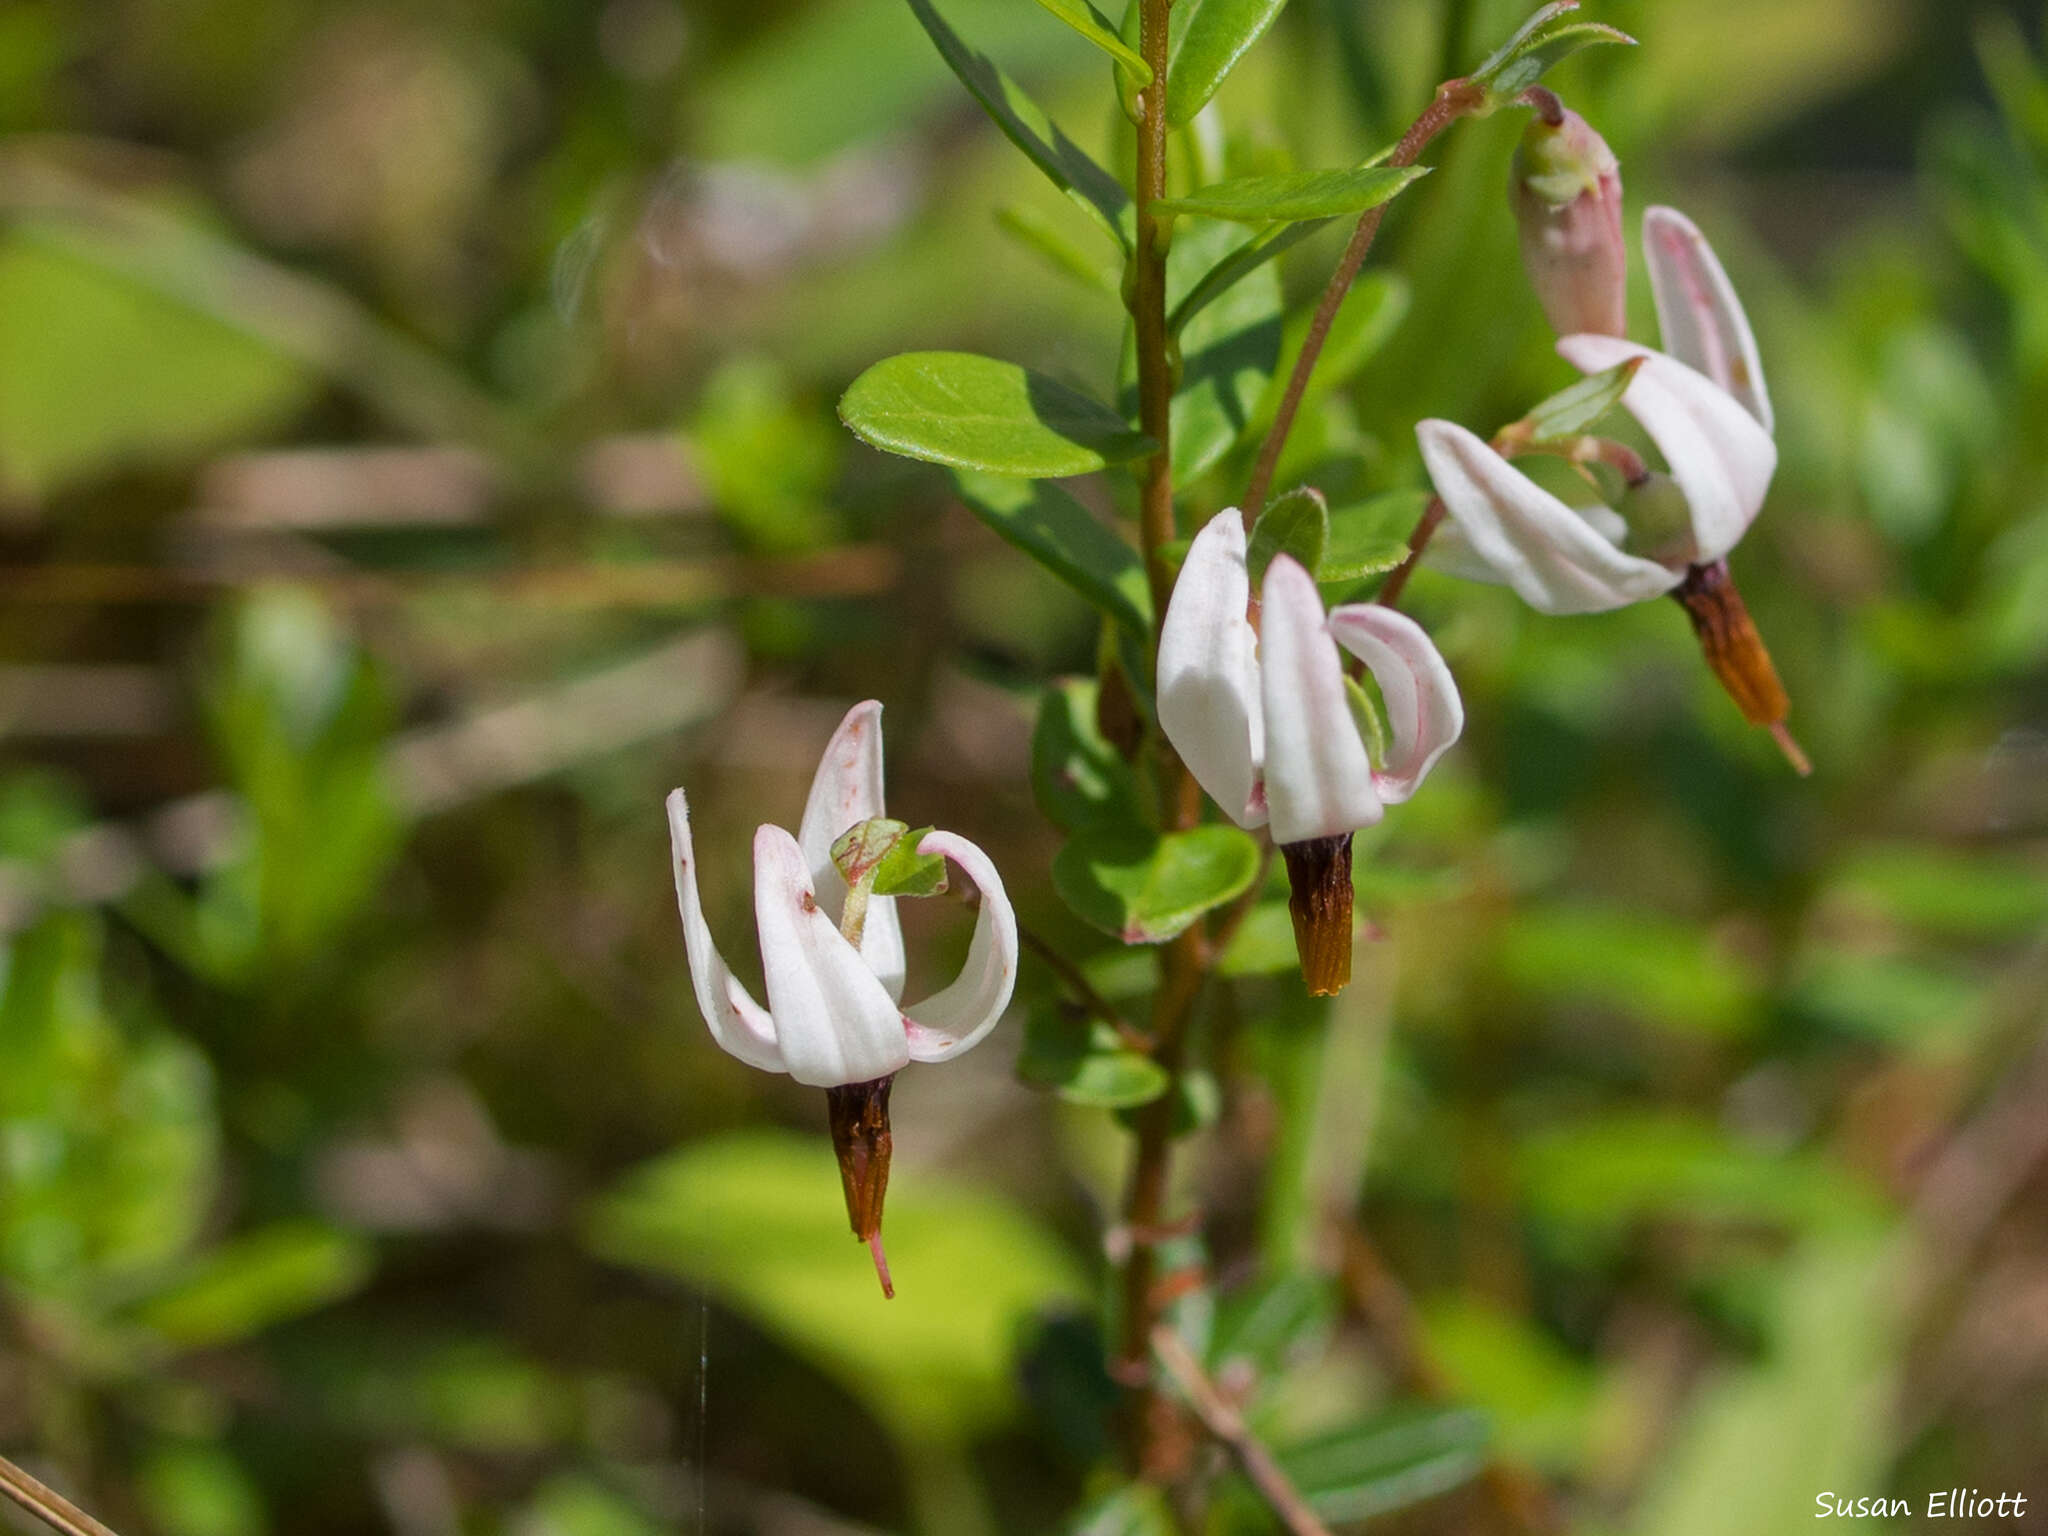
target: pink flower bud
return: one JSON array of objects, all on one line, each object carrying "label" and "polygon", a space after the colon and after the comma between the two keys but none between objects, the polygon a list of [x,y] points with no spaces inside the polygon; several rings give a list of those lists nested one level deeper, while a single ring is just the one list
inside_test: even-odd
[{"label": "pink flower bud", "polygon": [[1553,330],[1560,336],[1591,332],[1617,336],[1626,335],[1626,254],[1622,229],[1622,190],[1618,162],[1602,138],[1577,113],[1565,109],[1555,124],[1539,113],[1532,121],[1514,157],[1511,189],[1525,268]]}]

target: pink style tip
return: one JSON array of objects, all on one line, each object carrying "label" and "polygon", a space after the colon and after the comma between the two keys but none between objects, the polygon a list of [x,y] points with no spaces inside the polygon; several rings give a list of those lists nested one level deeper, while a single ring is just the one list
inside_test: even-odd
[{"label": "pink style tip", "polygon": [[883,1248],[881,1236],[878,1232],[867,1240],[883,1293],[886,1299],[893,1299],[894,1295],[893,1283],[886,1255]]},{"label": "pink style tip", "polygon": [[1780,749],[1798,774],[1803,777],[1810,776],[1812,772],[1812,764],[1803,750],[1782,721],[1771,723],[1769,728]]}]

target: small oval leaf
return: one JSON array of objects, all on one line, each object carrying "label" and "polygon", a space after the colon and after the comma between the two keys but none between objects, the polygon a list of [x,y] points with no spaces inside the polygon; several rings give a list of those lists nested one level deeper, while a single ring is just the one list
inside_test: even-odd
[{"label": "small oval leaf", "polygon": [[1324,498],[1316,488],[1301,485],[1274,499],[1260,516],[1253,528],[1247,551],[1247,565],[1254,587],[1261,583],[1272,559],[1279,554],[1289,554],[1313,575],[1320,571],[1330,531],[1330,514]]},{"label": "small oval leaf", "polygon": [[1169,36],[1167,120],[1170,127],[1184,126],[1205,106],[1246,51],[1269,29],[1286,0],[1180,0],[1173,8]]},{"label": "small oval leaf", "polygon": [[1088,0],[1037,0],[1042,7],[1128,68],[1141,88],[1151,82],[1152,72],[1140,54],[1126,43],[1106,17]]},{"label": "small oval leaf", "polygon": [[1056,854],[1051,871],[1055,890],[1079,917],[1130,944],[1163,943],[1182,932],[1204,913],[1233,899],[1250,885],[1259,871],[1259,848],[1249,835],[1232,826],[1214,825],[1157,836],[1079,834]]},{"label": "small oval leaf", "polygon": [[1376,167],[1289,173],[1229,179],[1175,198],[1162,199],[1151,206],[1178,214],[1195,214],[1237,223],[1295,222],[1361,212],[1384,203],[1429,171],[1426,166]]},{"label": "small oval leaf", "polygon": [[840,418],[857,435],[877,449],[956,468],[1030,478],[1080,475],[1150,453],[1154,445],[1102,404],[1058,382],[1014,364],[969,353],[927,352],[897,355],[872,366],[852,383],[840,401]]}]

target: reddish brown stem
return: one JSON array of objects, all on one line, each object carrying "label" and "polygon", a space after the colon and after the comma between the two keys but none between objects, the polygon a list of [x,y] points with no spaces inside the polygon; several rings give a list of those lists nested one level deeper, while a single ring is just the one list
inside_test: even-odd
[{"label": "reddish brown stem", "polygon": [[1374,600],[1383,606],[1396,607],[1408,581],[1438,527],[1447,513],[1442,498],[1433,496],[1408,539],[1408,553],[1384,580]]},{"label": "reddish brown stem", "polygon": [[[1386,211],[1385,203],[1365,211],[1319,300],[1273,422],[1262,445],[1242,504],[1247,529],[1261,509],[1311,376],[1344,299],[1368,255]],[[1411,166],[1440,131],[1478,105],[1484,93],[1461,78],[1441,84],[1431,105],[1410,126],[1385,163],[1393,167]]]},{"label": "reddish brown stem", "polygon": [[[1166,319],[1165,222],[1151,211],[1166,189],[1166,90],[1170,0],[1140,0],[1140,50],[1154,76],[1140,95],[1135,184],[1136,238],[1129,289],[1139,378],[1140,427],[1158,444],[1140,483],[1140,532],[1156,613],[1163,622],[1173,585],[1162,551],[1175,536],[1169,411],[1175,382]],[[1118,1346],[1118,1374],[1128,1387],[1124,1413],[1131,1471],[1163,1483],[1183,1471],[1188,1441],[1177,1408],[1151,1384],[1150,1336],[1160,1314],[1155,1252],[1169,1181],[1174,1112],[1179,1095],[1172,1090],[1140,1111],[1123,1222],[1132,1242],[1122,1277],[1122,1326]],[[1177,1082],[1185,1030],[1210,965],[1209,946],[1199,923],[1163,947],[1150,1032],[1155,1058]],[[1201,798],[1169,743],[1155,739],[1164,821],[1170,829],[1191,827],[1199,820]]]},{"label": "reddish brown stem", "polygon": [[1140,93],[1135,184],[1136,237],[1130,298],[1137,358],[1140,428],[1158,445],[1141,483],[1140,528],[1156,615],[1163,621],[1173,583],[1159,552],[1175,538],[1171,460],[1171,405],[1174,383],[1166,313],[1165,245],[1171,214],[1163,218],[1152,211],[1153,204],[1165,195],[1168,135],[1166,117],[1167,33],[1170,0],[1141,0],[1141,51],[1153,72],[1153,81]]}]

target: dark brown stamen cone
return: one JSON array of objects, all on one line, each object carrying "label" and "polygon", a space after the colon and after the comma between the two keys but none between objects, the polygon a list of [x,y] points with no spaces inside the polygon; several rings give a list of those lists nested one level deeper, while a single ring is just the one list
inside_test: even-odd
[{"label": "dark brown stamen cone", "polygon": [[1770,656],[1723,561],[1705,565],[1693,565],[1672,595],[1684,608],[1699,639],[1708,664],[1751,724],[1768,728],[1795,769],[1804,776],[1812,767],[1785,725],[1790,702]]},{"label": "dark brown stamen cone", "polygon": [[1353,932],[1352,837],[1350,833],[1280,846],[1292,885],[1289,906],[1303,979],[1313,995],[1335,995],[1350,981]]},{"label": "dark brown stamen cone", "polygon": [[893,1286],[879,1237],[892,1150],[888,1106],[893,1077],[827,1088],[831,1136],[840,1168],[848,1215],[854,1235],[869,1246],[885,1296],[893,1298]]}]

